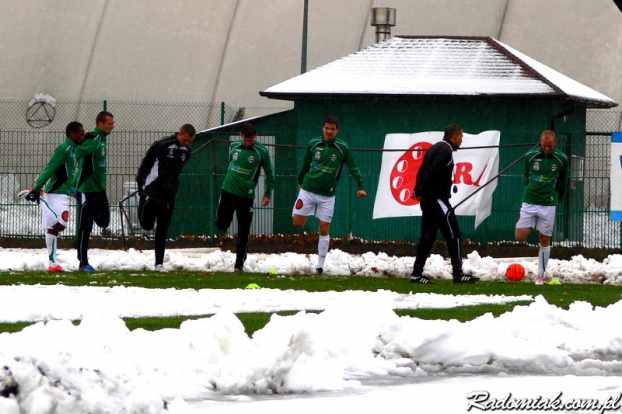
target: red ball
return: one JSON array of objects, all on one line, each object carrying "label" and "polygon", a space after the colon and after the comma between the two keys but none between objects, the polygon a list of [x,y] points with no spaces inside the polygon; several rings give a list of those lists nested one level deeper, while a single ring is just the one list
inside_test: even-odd
[{"label": "red ball", "polygon": [[511,263],[508,267],[506,271],[506,278],[512,281],[519,281],[523,279],[525,275],[525,271],[524,267],[520,264],[516,263]]}]

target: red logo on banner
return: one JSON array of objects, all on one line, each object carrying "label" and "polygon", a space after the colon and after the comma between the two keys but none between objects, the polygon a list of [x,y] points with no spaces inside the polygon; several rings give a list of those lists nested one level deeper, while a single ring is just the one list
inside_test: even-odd
[{"label": "red logo on banner", "polygon": [[473,171],[473,164],[465,162],[458,162],[455,166],[455,170],[453,184],[463,184],[467,185],[480,186],[480,182],[487,168],[488,163],[484,167],[482,171],[474,182],[472,173]]},{"label": "red logo on banner", "polygon": [[416,177],[423,161],[426,150],[430,148],[432,144],[428,142],[418,142],[411,146],[396,162],[392,169],[390,177],[390,186],[391,192],[395,200],[400,204],[409,206],[419,204],[419,201],[411,198],[416,182]]}]

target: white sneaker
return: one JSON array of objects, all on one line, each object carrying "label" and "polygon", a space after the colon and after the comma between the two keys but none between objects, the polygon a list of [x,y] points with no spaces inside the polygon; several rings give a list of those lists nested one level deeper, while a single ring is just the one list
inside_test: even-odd
[{"label": "white sneaker", "polygon": [[543,277],[541,276],[537,276],[535,279],[535,285],[543,285]]},{"label": "white sneaker", "polygon": [[17,193],[17,195],[20,199],[33,202],[38,204],[39,202],[40,196],[41,195],[36,193],[31,190],[23,190]]},{"label": "white sneaker", "polygon": [[159,264],[154,267],[154,271],[159,272],[167,272],[167,271],[163,266],[162,264]]},{"label": "white sneaker", "polygon": [[21,199],[26,199],[26,197],[30,192],[30,190],[22,190],[18,192],[17,196]]}]

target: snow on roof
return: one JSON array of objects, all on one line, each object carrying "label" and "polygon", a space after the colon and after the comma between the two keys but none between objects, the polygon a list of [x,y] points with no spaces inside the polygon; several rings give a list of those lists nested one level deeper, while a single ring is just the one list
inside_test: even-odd
[{"label": "snow on roof", "polygon": [[503,95],[520,95],[561,96],[573,100],[584,102],[589,106],[613,107],[618,105],[612,99],[489,37],[441,37],[419,36],[396,36],[384,41],[278,84],[259,93],[263,96],[280,99],[293,99],[298,96],[334,94],[385,95],[443,95],[452,96]]}]

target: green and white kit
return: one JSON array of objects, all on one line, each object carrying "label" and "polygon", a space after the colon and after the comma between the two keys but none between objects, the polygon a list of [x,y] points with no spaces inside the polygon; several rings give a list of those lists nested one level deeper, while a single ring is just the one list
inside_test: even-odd
[{"label": "green and white kit", "polygon": [[242,141],[236,141],[230,146],[228,171],[223,184],[222,189],[232,194],[245,198],[255,198],[255,190],[260,174],[261,168],[263,168],[265,173],[264,197],[271,198],[274,185],[274,175],[272,165],[267,148],[256,140],[251,148],[247,148]]},{"label": "green and white kit", "polygon": [[349,172],[356,183],[358,191],[365,189],[361,173],[357,165],[347,144],[343,141],[336,138],[331,141],[324,140],[323,137],[318,137],[311,140],[307,147],[301,170],[298,176],[298,182],[304,190],[317,194],[327,196],[334,196],[336,192],[337,183],[341,175],[344,163],[348,168]]},{"label": "green and white kit", "polygon": [[556,149],[550,154],[546,154],[540,146],[528,152],[525,156],[525,168],[524,172],[527,182],[522,197],[522,201],[531,204],[545,206],[556,206],[563,197],[566,189],[570,170],[568,157],[561,151]]},{"label": "green and white kit", "polygon": [[43,171],[37,179],[33,190],[38,192],[42,190],[46,193],[61,194],[71,195],[71,190],[74,185],[76,169],[75,166],[75,156],[74,151],[77,146],[71,139],[67,138],[57,147]]},{"label": "green and white kit", "polygon": [[75,148],[75,153],[78,163],[77,184],[76,182],[77,191],[81,193],[88,193],[101,192],[106,190],[106,177],[107,135],[102,131],[95,127],[94,132],[86,134],[84,142]]}]

